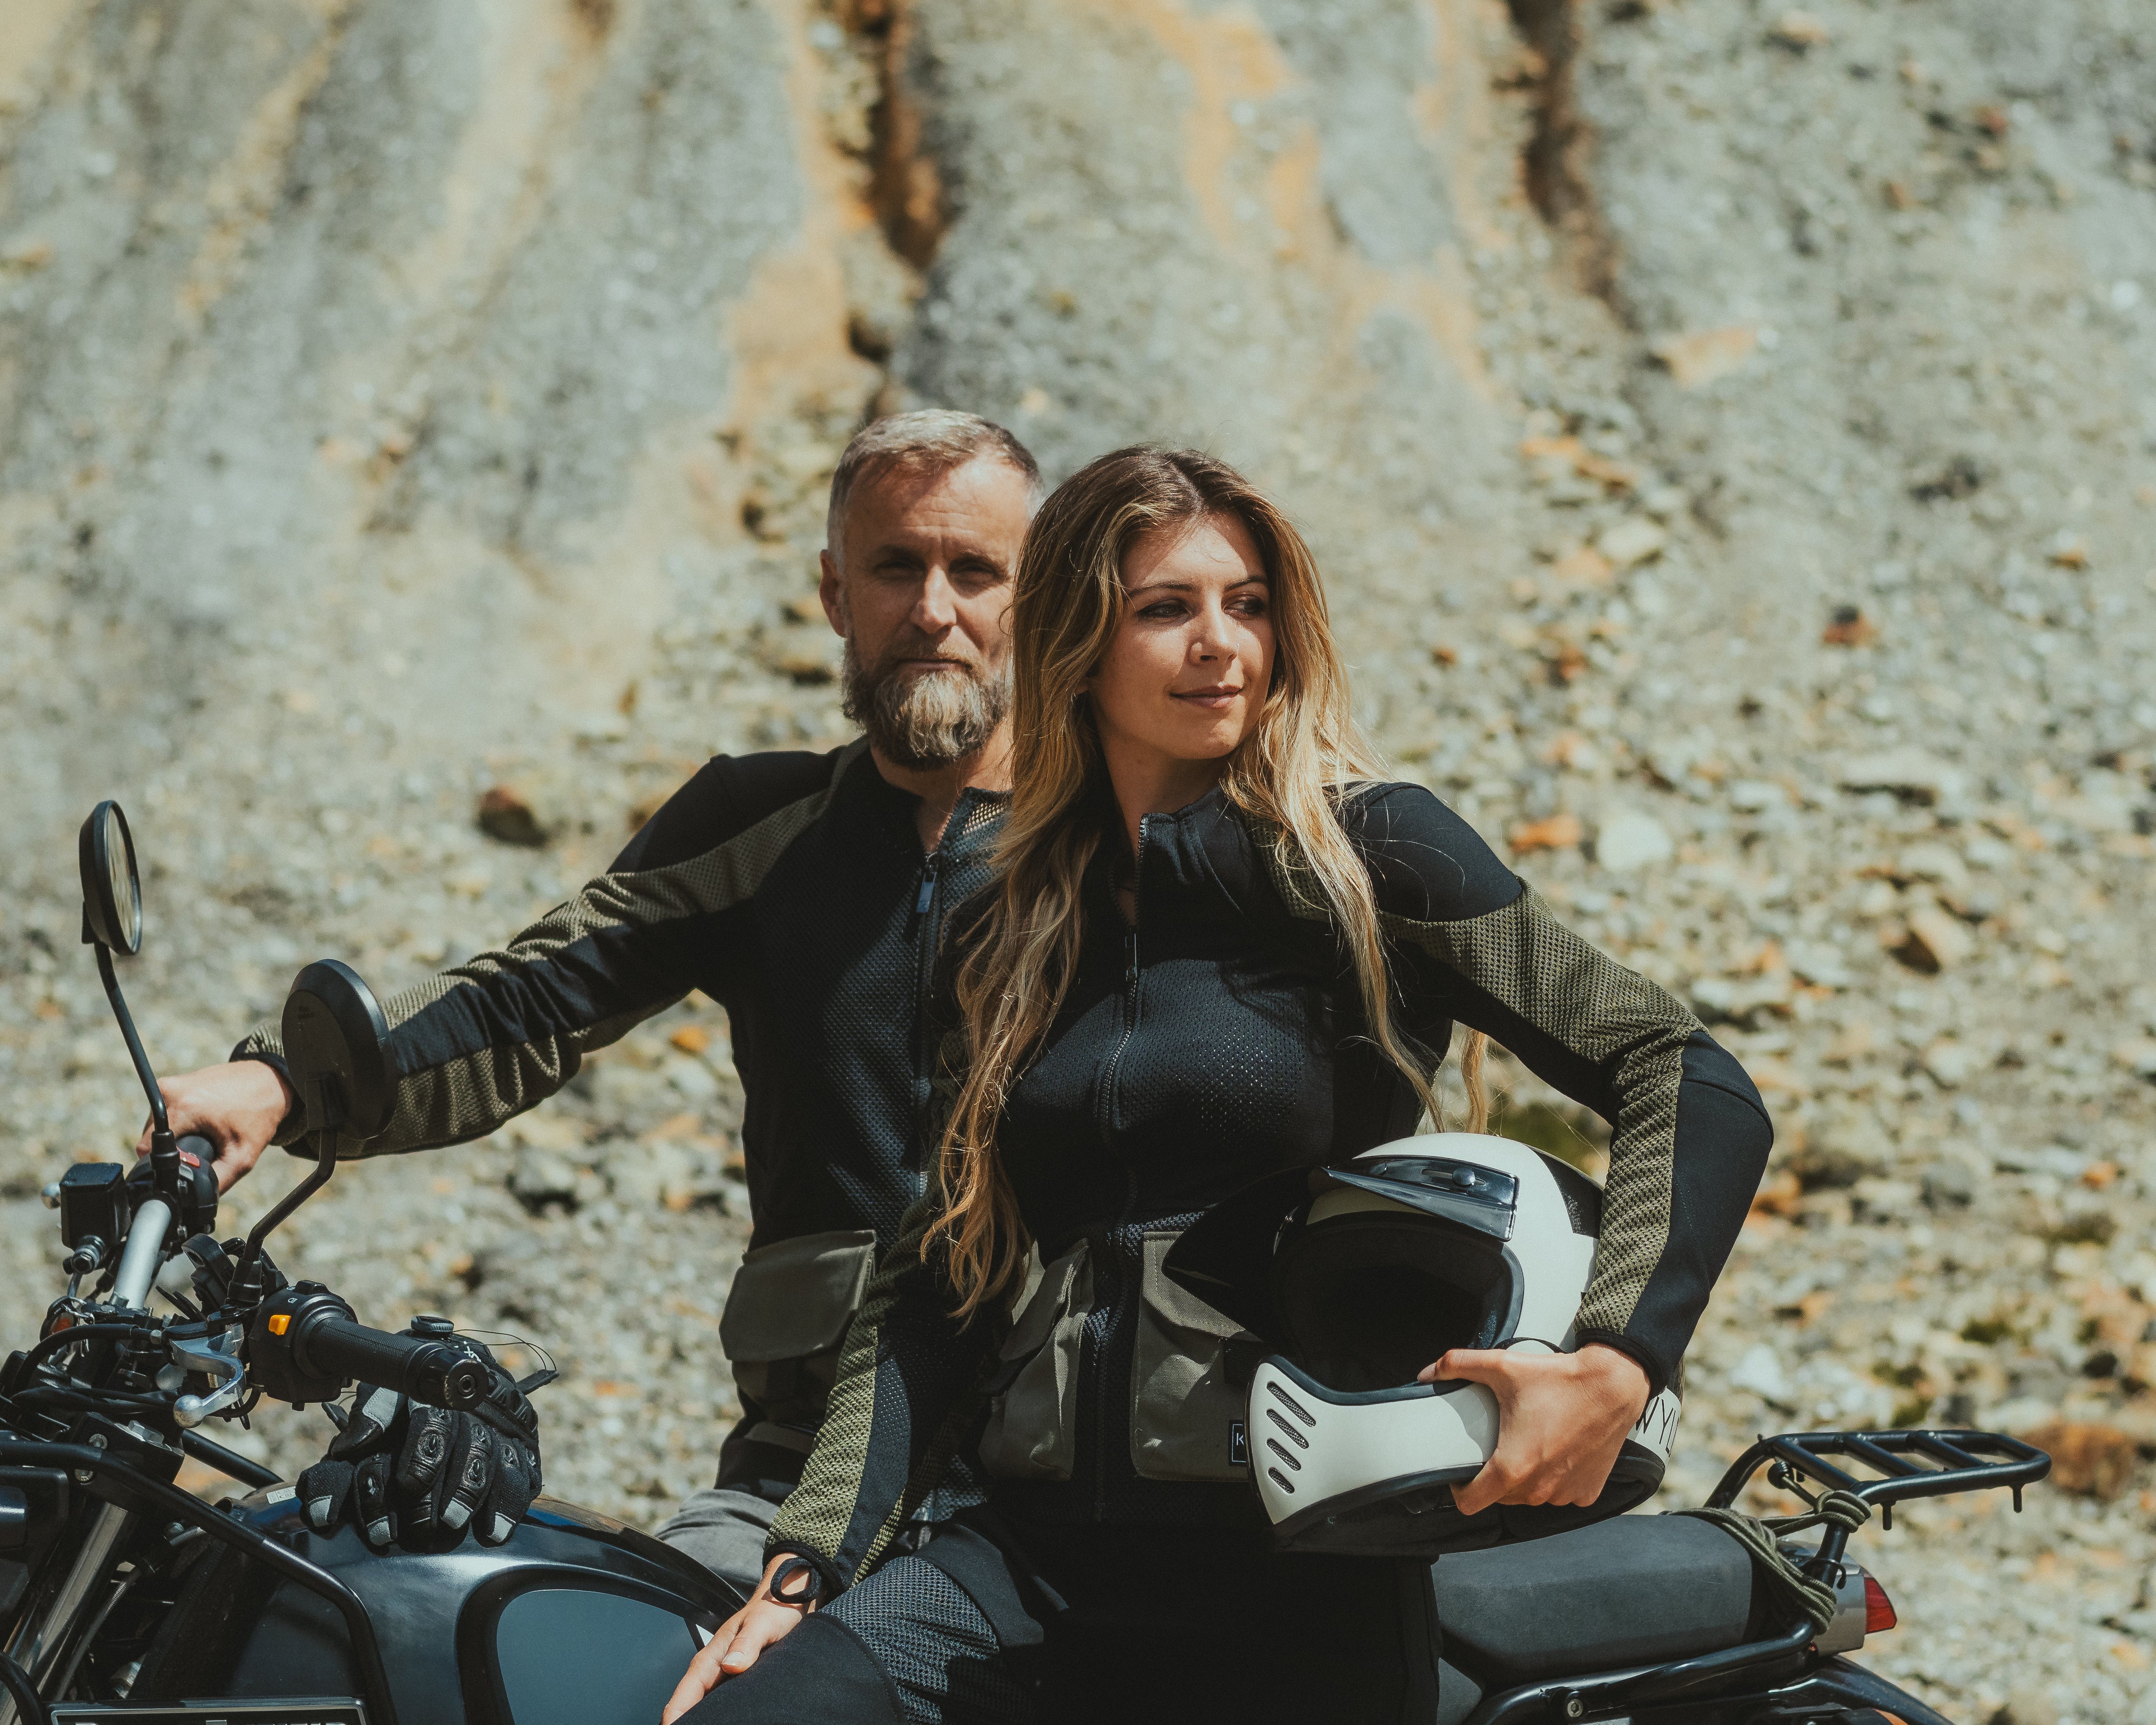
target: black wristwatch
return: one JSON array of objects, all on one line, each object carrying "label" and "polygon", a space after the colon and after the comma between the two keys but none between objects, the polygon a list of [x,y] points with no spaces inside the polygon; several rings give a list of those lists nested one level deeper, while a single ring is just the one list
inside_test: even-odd
[{"label": "black wristwatch", "polygon": [[[780,1604],[804,1608],[814,1605],[820,1599],[824,1581],[819,1568],[808,1559],[797,1554],[788,1554],[773,1573],[768,1586],[768,1597]],[[798,1582],[798,1588],[789,1591]]]}]

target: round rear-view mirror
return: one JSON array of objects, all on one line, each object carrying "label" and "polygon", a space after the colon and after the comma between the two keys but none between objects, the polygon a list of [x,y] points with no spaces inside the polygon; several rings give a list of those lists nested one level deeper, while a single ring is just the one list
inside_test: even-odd
[{"label": "round rear-view mirror", "polygon": [[305,1110],[309,1130],[363,1142],[379,1135],[388,1123],[396,1106],[396,1075],[388,1048],[388,1026],[372,991],[352,969],[336,960],[311,963],[295,979],[281,1017],[282,1050],[290,1081]]},{"label": "round rear-view mirror", "polygon": [[139,951],[142,935],[141,892],[131,837],[124,814],[115,800],[100,801],[81,828],[79,840],[79,865],[88,930],[91,939],[122,956],[132,956]]}]

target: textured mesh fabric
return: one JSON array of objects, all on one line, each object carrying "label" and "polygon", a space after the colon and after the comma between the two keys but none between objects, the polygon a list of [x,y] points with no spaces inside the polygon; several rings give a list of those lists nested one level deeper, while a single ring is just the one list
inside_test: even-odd
[{"label": "textured mesh fabric", "polygon": [[[388,1128],[370,1145],[370,1153],[388,1153],[481,1137],[554,1092],[574,1071],[581,1055],[610,1042],[688,993],[692,980],[648,961],[615,966],[613,976],[580,948],[601,950],[639,930],[721,912],[752,897],[779,857],[824,811],[829,785],[783,806],[709,850],[670,867],[600,875],[497,951],[487,952],[393,995],[382,1006],[400,1075],[397,1106]],[[265,1024],[241,1043],[243,1055],[281,1055],[278,1027]],[[487,1032],[511,1019],[524,1034],[500,1036]]]},{"label": "textured mesh fabric", "polygon": [[[1612,1137],[1599,1245],[1578,1322],[1582,1331],[1623,1335],[1668,1250],[1675,1205],[1676,1129],[1686,1045],[1705,1035],[1696,1017],[1664,989],[1598,951],[1558,921],[1533,888],[1515,882],[1506,903],[1487,904],[1502,875],[1478,839],[1447,834],[1446,825],[1465,827],[1424,793],[1409,798],[1383,788],[1358,801],[1352,815],[1372,863],[1381,925],[1389,947],[1433,960],[1439,978],[1461,988],[1456,1010],[1536,1067],[1544,1057],[1578,1067],[1598,1093],[1584,1098],[1610,1118]],[[1327,912],[1291,852],[1276,844],[1265,850],[1269,870],[1291,915],[1322,923]],[[1748,1193],[1758,1177],[1732,1164],[1729,1176]],[[1732,1163],[1748,1163],[1753,1142],[1730,1143]]]},{"label": "textured mesh fabric", "polygon": [[985,1312],[964,1327],[947,1317],[950,1301],[937,1255],[923,1263],[920,1245],[938,1209],[934,1199],[924,1199],[909,1212],[899,1238],[873,1275],[841,1353],[836,1384],[798,1487],[789,1496],[773,1528],[773,1548],[794,1545],[829,1559],[850,1580],[865,1574],[936,1489],[974,1414],[972,1390],[1009,1326]]},{"label": "textured mesh fabric", "polygon": [[[1245,1485],[1136,1470],[1131,1418],[1140,1324],[1147,1322],[1142,1244],[1261,1177],[1339,1160],[1414,1132],[1420,1110],[1414,1086],[1372,1046],[1336,931],[1294,880],[1286,854],[1215,791],[1173,816],[1147,816],[1137,866],[1136,932],[1118,910],[1106,848],[1086,872],[1079,959],[1055,1019],[1011,1089],[997,1140],[1023,1219],[1046,1260],[1084,1240],[1091,1252],[1093,1301],[1082,1328],[1077,1391],[1043,1417],[1075,1419],[1071,1478],[997,1481],[997,1506],[1044,1523],[1250,1527],[1259,1512]],[[1770,1142],[1756,1092],[1732,1061],[1722,1073],[1730,1110],[1680,1109],[1708,1039],[1679,1002],[1565,931],[1466,824],[1419,787],[1368,787],[1342,813],[1368,867],[1385,940],[1399,1035],[1425,1049],[1444,1049],[1455,1021],[1489,1032],[1545,1081],[1609,1118],[1614,1127],[1601,1252],[1581,1315],[1581,1334],[1634,1351],[1654,1383],[1669,1381],[1740,1225]],[[850,1578],[862,1574],[973,1387],[948,1312],[954,1302],[930,1266],[913,1266],[871,1291],[821,1443],[781,1528]]]},{"label": "textured mesh fabric", "polygon": [[1581,1307],[1581,1327],[1623,1332],[1663,1254],[1670,1235],[1676,1122],[1684,1048],[1700,1027],[1694,1016],[1665,990],[1595,950],[1556,920],[1537,893],[1527,887],[1511,906],[1453,924],[1384,916],[1387,936],[1430,954],[1557,1043],[1610,1073],[1609,1086],[1618,1099],[1595,1267]]},{"label": "textured mesh fabric", "polygon": [[[921,1147],[932,1062],[922,1015],[945,917],[982,885],[1006,798],[972,789],[963,796],[932,860],[920,848],[917,798],[885,781],[860,742],[826,755],[783,752],[714,759],[665,804],[603,874],[511,943],[393,997],[386,1005],[401,1082],[396,1117],[373,1151],[418,1149],[482,1135],[561,1087],[586,1054],[696,988],[723,1005],[745,1100],[741,1135],[757,1246],[828,1230],[873,1230],[887,1253],[922,1193]],[[886,1497],[859,1543],[880,1548],[910,1516],[944,1512],[976,1495],[963,1463],[947,1465],[957,1436],[931,1421],[915,1459],[931,1462],[916,1490],[911,1466],[865,1477]],[[863,1447],[881,1394],[884,1415],[930,1391],[951,1404],[956,1392],[901,1377],[880,1389],[873,1384],[846,1409],[843,1444]],[[908,1345],[963,1380],[973,1343],[942,1338],[934,1319]],[[826,1549],[844,1533],[865,1476],[849,1474]],[[275,1033],[265,1027],[243,1043],[239,1055],[277,1057]],[[863,1344],[871,1364],[889,1327],[870,1325]]]},{"label": "textured mesh fabric", "polygon": [[[945,916],[982,884],[1006,798],[974,790],[963,794],[932,860],[921,854],[916,798],[885,781],[859,742],[829,754],[779,752],[713,759],[644,826],[608,870],[506,946],[432,978],[385,1003],[401,1086],[394,1118],[369,1153],[424,1148],[483,1135],[568,1083],[583,1058],[695,988],[724,1006],[745,1101],[741,1137],[757,1245],[821,1230],[872,1229],[887,1247],[921,1191],[919,1135],[931,1063],[920,1025]],[[236,1056],[280,1057],[274,1026],[246,1038]]]},{"label": "textured mesh fabric", "polygon": [[906,1725],[1031,1725],[1035,1715],[1026,1687],[1005,1667],[993,1627],[972,1599],[944,1573],[919,1557],[897,1557],[826,1608],[828,1615],[850,1627],[879,1663],[897,1691]]}]

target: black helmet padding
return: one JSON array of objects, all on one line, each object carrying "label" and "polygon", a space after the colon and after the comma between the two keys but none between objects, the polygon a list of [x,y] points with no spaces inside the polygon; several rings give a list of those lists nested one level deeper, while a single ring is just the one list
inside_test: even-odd
[{"label": "black helmet padding", "polygon": [[1288,1354],[1319,1383],[1336,1391],[1360,1392],[1408,1384],[1450,1348],[1490,1348],[1510,1338],[1522,1296],[1517,1265],[1501,1244],[1482,1234],[1433,1223],[1429,1216],[1369,1209],[1334,1216],[1291,1231],[1271,1260],[1273,1302]]},{"label": "black helmet padding", "polygon": [[1314,1193],[1342,1185],[1357,1188],[1454,1226],[1460,1239],[1478,1235],[1501,1242],[1512,1237],[1517,1185],[1513,1177],[1456,1158],[1416,1155],[1386,1158],[1361,1158],[1327,1167],[1289,1168],[1261,1177],[1214,1205],[1181,1235],[1164,1260],[1163,1272],[1173,1281],[1255,1335],[1279,1346],[1288,1340],[1284,1318],[1277,1307],[1276,1248]]}]

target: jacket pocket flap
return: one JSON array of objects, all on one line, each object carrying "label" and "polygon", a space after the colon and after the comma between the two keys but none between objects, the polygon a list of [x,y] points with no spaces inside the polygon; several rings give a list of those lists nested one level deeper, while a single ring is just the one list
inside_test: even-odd
[{"label": "jacket pocket flap", "polygon": [[839,1346],[863,1296],[876,1254],[876,1235],[870,1230],[841,1230],[806,1235],[752,1250],[745,1255],[732,1281],[720,1322],[721,1348],[730,1362],[766,1363],[803,1358]]},{"label": "jacket pocket flap", "polygon": [[989,1408],[977,1450],[985,1471],[995,1476],[1066,1480],[1071,1476],[1075,1443],[1075,1399],[1082,1331],[1091,1303],[1092,1273],[1089,1245],[1082,1241],[1044,1268],[1040,1282],[1001,1349],[996,1367],[984,1387]]},{"label": "jacket pocket flap", "polygon": [[1084,1241],[1043,1267],[1014,1325],[998,1350],[996,1365],[982,1385],[983,1393],[993,1396],[1007,1391],[1033,1359],[1050,1343],[1058,1324],[1068,1311],[1073,1285],[1086,1262],[1088,1247]]},{"label": "jacket pocket flap", "polygon": [[1142,1299],[1146,1306],[1171,1325],[1204,1336],[1224,1338],[1241,1332],[1242,1326],[1208,1304],[1163,1273],[1163,1265],[1179,1235],[1176,1233],[1149,1233],[1143,1240]]},{"label": "jacket pocket flap", "polygon": [[1044,1267],[1038,1284],[999,1350],[998,1358],[1006,1362],[1024,1360],[1046,1345],[1058,1320],[1068,1307],[1073,1281],[1087,1255],[1088,1245],[1082,1241]]},{"label": "jacket pocket flap", "polygon": [[1162,1266],[1178,1235],[1162,1231],[1144,1237],[1140,1307],[1132,1351],[1130,1430],[1131,1455],[1135,1472],[1147,1479],[1224,1481],[1248,1478],[1243,1455],[1248,1391],[1236,1381],[1226,1362],[1226,1338],[1243,1334],[1236,1323],[1163,1275]]}]

